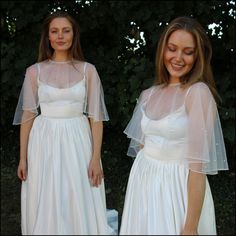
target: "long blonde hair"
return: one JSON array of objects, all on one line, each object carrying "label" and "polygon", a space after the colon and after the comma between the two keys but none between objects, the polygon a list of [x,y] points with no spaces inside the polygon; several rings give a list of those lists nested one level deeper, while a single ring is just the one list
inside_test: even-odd
[{"label": "long blonde hair", "polygon": [[84,58],[80,42],[80,33],[79,26],[75,19],[66,12],[60,11],[58,11],[49,15],[48,15],[44,21],[42,30],[41,35],[40,43],[39,45],[38,62],[44,61],[44,60],[52,58],[52,57],[54,50],[51,46],[48,38],[49,30],[49,26],[52,20],[56,18],[62,17],[65,18],[71,23],[73,31],[73,40],[72,45],[69,52],[70,57],[73,59],[84,61]]},{"label": "long blonde hair", "polygon": [[181,16],[183,17],[178,17],[171,21],[162,34],[159,41],[156,54],[156,75],[155,84],[162,84],[165,86],[169,84],[169,74],[164,64],[164,54],[168,40],[171,34],[177,30],[184,30],[192,35],[195,41],[196,45],[196,60],[191,71],[180,79],[180,81],[183,87],[187,87],[197,82],[203,82],[207,84],[213,95],[218,100],[220,99],[218,94],[216,90],[216,87],[211,66],[212,50],[211,44],[209,39],[205,31],[201,25],[194,19],[186,16]]}]

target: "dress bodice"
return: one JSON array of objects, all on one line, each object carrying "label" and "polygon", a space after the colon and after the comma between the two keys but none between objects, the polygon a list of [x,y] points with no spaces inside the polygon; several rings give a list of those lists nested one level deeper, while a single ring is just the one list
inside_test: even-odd
[{"label": "dress bodice", "polygon": [[71,87],[67,88],[58,88],[42,83],[44,82],[39,82],[38,97],[39,95],[39,103],[53,103],[70,102],[84,102],[85,94],[85,81],[84,79],[82,80]]},{"label": "dress bodice", "polygon": [[157,120],[151,119],[146,114],[144,109],[142,107],[142,116],[141,125],[142,131],[144,135],[144,151],[150,156],[154,158],[160,159],[173,160],[180,160],[183,155],[185,151],[186,137],[187,130],[186,130],[188,119],[185,109],[185,105],[181,105],[177,110],[170,114],[164,117]]},{"label": "dress bodice", "polygon": [[182,105],[182,106],[172,113],[158,120],[150,119],[146,114],[144,110],[142,108],[142,113],[143,115],[141,123],[142,125],[142,129],[143,133],[147,136],[159,136],[165,139],[174,140],[179,140],[179,139],[184,137],[185,133],[185,129],[187,120],[187,116],[184,105]]},{"label": "dress bodice", "polygon": [[83,113],[86,94],[85,81],[85,75],[84,78],[72,86],[67,88],[60,88],[54,87],[43,82],[38,79],[38,93],[39,103],[41,110],[41,114],[44,116],[51,117],[68,118],[82,115]]},{"label": "dress bodice", "polygon": [[137,101],[137,104],[134,110],[133,115],[124,132],[131,140],[128,150],[127,155],[136,157],[141,149],[145,157],[149,157],[155,159],[167,161],[171,161],[183,164],[188,168],[194,171],[201,173],[215,174],[219,170],[228,169],[226,154],[220,121],[216,103],[212,94],[208,86],[202,82],[198,82],[188,86],[183,86],[178,83],[166,86],[162,85],[155,85],[143,91]]},{"label": "dress bodice", "polygon": [[95,121],[107,121],[109,118],[104,99],[104,94],[102,84],[98,73],[95,66],[89,62],[73,59],[69,61],[53,61],[47,58],[46,60],[38,62],[28,67],[26,70],[24,81],[20,94],[18,103],[14,117],[13,124],[20,124],[36,117],[41,113],[42,116],[56,118],[70,118],[84,115]]}]

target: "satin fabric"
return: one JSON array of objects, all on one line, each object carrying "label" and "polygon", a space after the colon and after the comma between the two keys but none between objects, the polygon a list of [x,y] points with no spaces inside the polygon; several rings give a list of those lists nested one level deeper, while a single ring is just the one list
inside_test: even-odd
[{"label": "satin fabric", "polygon": [[111,211],[106,211],[104,180],[99,187],[91,186],[88,176],[88,168],[92,153],[92,143],[90,126],[87,116],[84,115],[80,109],[83,105],[85,97],[85,79],[70,88],[61,89],[50,86],[39,81],[38,93],[40,102],[41,114],[35,118],[32,128],[30,132],[28,147],[28,174],[26,182],[22,182],[21,202],[22,218],[22,235],[105,235],[117,233],[117,213],[115,210]]},{"label": "satin fabric", "polygon": [[[125,199],[125,201],[120,230],[120,235],[180,235],[184,225],[187,211],[188,191],[187,187],[189,171],[184,162],[183,155],[185,148],[179,141],[180,134],[184,133],[187,120],[187,115],[184,109],[178,109],[167,117],[159,120],[150,120],[142,108],[142,117],[141,124],[144,135],[144,147],[139,151],[131,169]],[[216,230],[214,205],[209,185],[206,178],[206,187],[205,196],[199,223],[198,230],[199,235],[216,235]],[[170,132],[172,134],[167,137]]]}]

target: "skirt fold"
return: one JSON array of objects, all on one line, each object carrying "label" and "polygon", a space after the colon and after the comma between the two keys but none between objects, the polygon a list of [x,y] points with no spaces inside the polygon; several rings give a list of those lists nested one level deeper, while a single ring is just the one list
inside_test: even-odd
[{"label": "skirt fold", "polygon": [[90,128],[87,117],[83,116],[74,118],[63,119],[47,118],[38,116],[35,120],[29,136],[28,153],[28,176],[26,181],[22,183],[22,196],[21,200],[22,214],[22,234],[27,235],[42,235],[46,234],[57,235],[106,235],[114,231],[109,226],[107,222],[104,181],[98,188],[90,185],[88,174],[88,168],[91,157],[92,151],[91,137]]},{"label": "skirt fold", "polygon": [[[187,211],[187,203],[188,191],[187,189],[189,170],[184,166],[175,162],[154,159],[148,156],[141,150],[138,154],[133,164],[130,174],[125,199],[124,209],[123,211],[120,231],[120,235],[180,235],[183,228]],[[198,231],[199,235],[209,234],[212,235],[216,235],[215,218],[214,206],[208,181],[207,180],[204,203],[199,223]]]}]

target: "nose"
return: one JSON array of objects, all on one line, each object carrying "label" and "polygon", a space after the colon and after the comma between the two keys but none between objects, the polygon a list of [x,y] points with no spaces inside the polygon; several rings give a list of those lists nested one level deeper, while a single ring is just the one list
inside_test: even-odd
[{"label": "nose", "polygon": [[59,30],[58,34],[58,38],[63,38],[63,32],[60,32]]},{"label": "nose", "polygon": [[182,59],[182,52],[181,51],[177,51],[176,54],[176,60],[181,61]]}]

